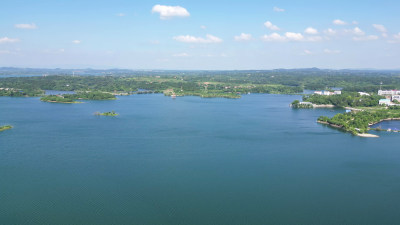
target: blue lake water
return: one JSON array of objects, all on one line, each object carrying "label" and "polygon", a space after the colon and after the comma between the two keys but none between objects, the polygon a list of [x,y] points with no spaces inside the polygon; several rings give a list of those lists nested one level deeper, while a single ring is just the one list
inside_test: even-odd
[{"label": "blue lake water", "polygon": [[[159,94],[122,96],[115,101],[86,101],[82,104],[62,104],[41,102],[38,98],[0,98],[0,124],[11,124],[15,128],[0,133],[0,224],[229,224],[396,224],[400,219],[398,211],[400,204],[400,150],[398,146],[399,134],[383,132],[380,138],[360,138],[316,123],[316,119],[321,115],[331,116],[344,110],[319,109],[293,110],[287,105],[301,96],[250,94],[236,100],[228,99],[204,99],[196,97],[179,97],[174,100]],[[113,110],[121,115],[115,118],[93,116],[96,111],[104,112]]]},{"label": "blue lake water", "polygon": [[70,94],[74,94],[77,92],[73,91],[67,91],[51,90],[45,90],[45,95],[57,95]]}]

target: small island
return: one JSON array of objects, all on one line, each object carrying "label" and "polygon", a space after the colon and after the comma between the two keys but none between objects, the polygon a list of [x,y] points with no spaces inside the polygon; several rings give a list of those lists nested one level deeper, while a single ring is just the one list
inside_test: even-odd
[{"label": "small island", "polygon": [[79,92],[75,94],[52,95],[45,96],[41,98],[40,99],[40,100],[45,102],[60,103],[82,103],[75,100],[78,100],[76,99],[83,100],[114,100],[116,99],[114,95],[109,93],[106,93],[98,91],[94,91],[92,92]]},{"label": "small island", "polygon": [[10,125],[3,125],[5,126],[0,126],[0,132],[3,131],[14,128]]},{"label": "small island", "polygon": [[114,117],[120,115],[118,114],[114,111],[110,111],[112,112],[106,112],[102,113],[98,112],[95,112],[94,115],[99,116],[107,116]]},{"label": "small island", "polygon": [[80,103],[73,99],[65,97],[62,95],[49,95],[47,96],[41,97],[40,100],[44,102],[57,103]]}]

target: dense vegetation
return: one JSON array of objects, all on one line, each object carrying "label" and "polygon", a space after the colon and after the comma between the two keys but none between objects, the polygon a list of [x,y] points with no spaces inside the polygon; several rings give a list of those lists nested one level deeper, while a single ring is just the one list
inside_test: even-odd
[{"label": "dense vegetation", "polygon": [[110,111],[112,112],[106,112],[102,113],[98,112],[93,113],[98,116],[112,116],[110,117],[118,116],[118,114],[114,111]]},{"label": "dense vegetation", "polygon": [[291,103],[291,107],[297,109],[308,109],[313,108],[313,105],[311,104],[301,104],[299,100],[295,100]]},{"label": "dense vegetation", "polygon": [[0,132],[6,130],[14,128],[10,125],[3,125],[5,126],[0,126]]},{"label": "dense vegetation", "polygon": [[340,95],[332,95],[328,96],[322,95],[318,95],[316,94],[303,96],[303,101],[310,102],[320,105],[328,104],[329,105],[334,105],[340,107],[370,107],[377,106],[379,105],[379,101],[382,97],[375,94],[369,95],[371,96],[365,96],[367,95],[360,96],[360,94],[356,92],[342,92],[342,94]]},{"label": "dense vegetation", "polygon": [[[300,93],[305,89],[318,90],[327,89],[331,87],[342,87],[344,91],[359,91],[376,92],[379,88],[382,81],[383,83],[382,89],[389,89],[400,88],[400,72],[392,71],[361,71],[339,70],[300,69],[300,70],[243,71],[116,71],[114,76],[109,75],[97,76],[73,76],[67,75],[35,77],[12,77],[0,79],[0,88],[13,88],[24,91],[33,90],[90,91],[98,91],[118,94],[123,93],[129,94],[136,93],[161,93],[171,88],[177,95],[195,95],[207,97],[238,97],[242,94],[250,92],[255,93],[288,94]],[[96,74],[101,73],[98,70]]]},{"label": "dense vegetation", "polygon": [[91,91],[93,92],[79,92],[75,94],[63,94],[64,98],[75,99],[95,100],[112,100],[116,99],[114,95],[113,94],[96,91]]},{"label": "dense vegetation", "polygon": [[74,100],[80,99],[93,100],[112,100],[116,99],[115,96],[109,93],[105,93],[96,91],[92,92],[81,92],[74,94],[54,95],[49,95],[45,96],[40,99],[42,101],[50,102],[65,103],[78,103]]},{"label": "dense vegetation", "polygon": [[24,97],[39,96],[43,94],[45,92],[41,90],[34,90],[30,89],[20,90],[12,89],[6,88],[8,89],[0,89],[0,96],[20,97]]},{"label": "dense vegetation", "polygon": [[391,119],[396,118],[400,119],[400,109],[397,107],[391,107],[388,109],[379,109],[372,111],[363,111],[359,112],[343,113],[337,114],[331,118],[324,116],[318,117],[318,121],[342,128],[346,131],[350,132],[354,134],[361,133],[366,133],[368,130],[370,125],[377,123],[385,119]]},{"label": "dense vegetation", "polygon": [[65,103],[76,103],[76,101],[74,99],[61,96],[53,95],[46,95],[48,96],[41,97],[40,100],[46,102]]}]

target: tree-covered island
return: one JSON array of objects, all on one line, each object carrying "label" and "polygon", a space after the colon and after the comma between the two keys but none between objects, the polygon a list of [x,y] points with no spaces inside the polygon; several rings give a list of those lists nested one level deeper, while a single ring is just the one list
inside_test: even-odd
[{"label": "tree-covered island", "polygon": [[79,102],[75,100],[116,100],[115,96],[109,93],[107,93],[96,91],[92,91],[94,92],[79,92],[75,94],[52,95],[49,95],[41,97],[40,100],[45,102],[64,103],[79,103]]},{"label": "tree-covered island", "polygon": [[114,111],[110,111],[112,112],[106,112],[102,113],[98,112],[95,112],[94,115],[99,116],[107,116],[114,117],[120,115]]},{"label": "tree-covered island", "polygon": [[10,125],[3,125],[5,126],[0,126],[0,132],[3,131],[14,128]]}]

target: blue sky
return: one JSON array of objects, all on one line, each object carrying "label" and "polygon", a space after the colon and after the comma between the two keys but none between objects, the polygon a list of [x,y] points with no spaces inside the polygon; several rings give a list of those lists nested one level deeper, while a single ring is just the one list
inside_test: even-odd
[{"label": "blue sky", "polygon": [[263,1],[259,0],[231,1],[208,0],[198,1],[139,1],[125,0],[103,1],[74,1],[54,0],[30,1],[15,0],[2,3],[0,18],[0,66],[63,68],[118,68],[143,69],[260,69],[316,67],[337,69],[352,68],[400,69],[400,1],[395,1],[283,1]]}]

